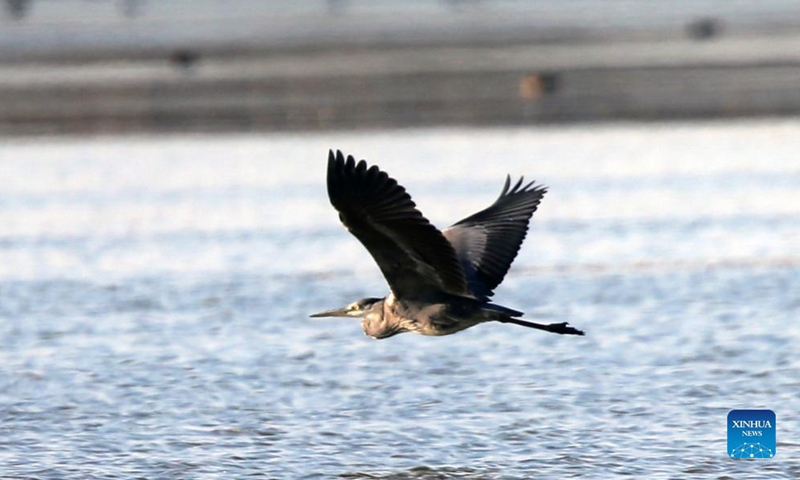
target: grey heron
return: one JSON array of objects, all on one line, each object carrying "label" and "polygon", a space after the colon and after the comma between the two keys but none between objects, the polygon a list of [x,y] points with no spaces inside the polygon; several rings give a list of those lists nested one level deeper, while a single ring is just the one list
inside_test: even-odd
[{"label": "grey heron", "polygon": [[377,339],[387,338],[406,331],[435,336],[449,335],[481,323],[494,321],[514,324],[560,334],[585,335],[582,331],[563,323],[541,324],[519,319],[523,312],[492,303],[490,298],[507,273],[527,233],[529,221],[547,189],[532,182],[523,185],[523,177],[512,186],[509,175],[500,195],[492,205],[440,231],[423,216],[404,188],[375,165],[369,167],[364,160],[358,162],[351,156],[344,157],[341,151],[329,151],[327,171],[327,186],[329,198],[343,224],[364,245],[380,268],[391,290],[385,298],[363,298],[344,307],[312,314],[311,317],[361,317],[364,334]]}]

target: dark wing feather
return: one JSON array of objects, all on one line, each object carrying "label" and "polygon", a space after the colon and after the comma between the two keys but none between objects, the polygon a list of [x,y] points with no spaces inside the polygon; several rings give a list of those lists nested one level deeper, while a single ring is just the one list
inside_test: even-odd
[{"label": "dark wing feather", "polygon": [[339,213],[341,221],[353,235],[357,237],[370,253],[380,268],[392,291],[399,298],[417,298],[432,294],[444,292],[460,295],[470,295],[460,263],[453,248],[438,229],[429,223],[416,208],[414,203],[403,187],[376,166],[368,168],[365,161],[356,162],[352,156],[345,158],[338,150],[335,156],[331,150],[328,161],[327,184],[330,201]]},{"label": "dark wing feather", "polygon": [[536,186],[531,182],[523,186],[523,177],[511,188],[509,176],[499,197],[491,206],[458,222],[442,232],[455,249],[467,278],[468,286],[474,295],[488,297],[493,295],[493,291],[503,280],[518,252],[527,232],[529,221],[547,190],[545,186]]}]

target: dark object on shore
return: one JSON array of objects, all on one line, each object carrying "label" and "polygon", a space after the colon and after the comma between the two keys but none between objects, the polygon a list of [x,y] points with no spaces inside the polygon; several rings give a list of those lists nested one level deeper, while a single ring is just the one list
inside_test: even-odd
[{"label": "dark object on shore", "polygon": [[15,20],[22,20],[29,12],[32,4],[32,0],[6,0],[6,10],[9,15]]},{"label": "dark object on shore", "polygon": [[177,50],[170,55],[169,59],[171,63],[182,68],[186,69],[190,68],[199,60],[200,56],[199,54],[191,50],[185,49],[180,49],[182,50]]},{"label": "dark object on shore", "polygon": [[712,18],[702,18],[688,24],[686,28],[687,35],[691,38],[699,41],[710,40],[717,36],[721,33],[721,26],[718,21]]},{"label": "dark object on shore", "polygon": [[316,313],[311,317],[360,317],[365,334],[376,339],[388,338],[399,333],[412,332],[434,336],[449,335],[481,323],[492,321],[511,323],[554,333],[580,335],[584,333],[563,323],[545,325],[521,320],[522,312],[491,303],[489,299],[508,271],[526,235],[529,221],[547,190],[533,182],[523,185],[523,177],[512,188],[509,176],[499,197],[491,206],[460,221],[441,232],[423,217],[403,187],[376,166],[368,167],[364,159],[357,163],[353,157],[329,151],[327,182],[329,198],[344,225],[369,250],[392,290],[386,298],[364,298],[344,307]]},{"label": "dark object on shore", "polygon": [[551,95],[557,92],[560,80],[558,74],[551,72],[543,72],[524,75],[520,81],[519,89],[520,97],[527,100],[536,100],[548,95]]}]

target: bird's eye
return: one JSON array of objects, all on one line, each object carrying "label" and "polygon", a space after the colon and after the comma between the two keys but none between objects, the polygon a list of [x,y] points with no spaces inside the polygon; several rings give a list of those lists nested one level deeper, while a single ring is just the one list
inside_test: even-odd
[{"label": "bird's eye", "polygon": [[356,303],[353,303],[348,306],[348,310],[355,311],[356,311],[360,310],[360,306]]}]

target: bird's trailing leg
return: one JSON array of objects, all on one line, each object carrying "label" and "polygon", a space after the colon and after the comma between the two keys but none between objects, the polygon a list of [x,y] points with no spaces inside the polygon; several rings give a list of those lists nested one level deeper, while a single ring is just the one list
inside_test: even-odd
[{"label": "bird's trailing leg", "polygon": [[583,331],[573,328],[567,322],[548,324],[541,324],[508,317],[497,320],[503,323],[510,323],[523,326],[530,328],[533,328],[559,334],[579,335],[582,336],[586,334]]}]

